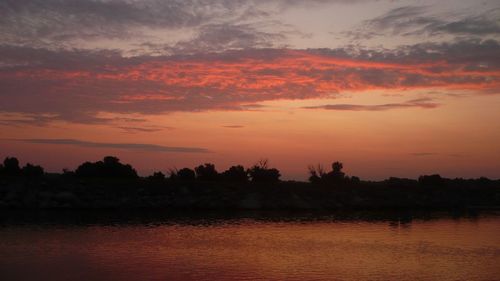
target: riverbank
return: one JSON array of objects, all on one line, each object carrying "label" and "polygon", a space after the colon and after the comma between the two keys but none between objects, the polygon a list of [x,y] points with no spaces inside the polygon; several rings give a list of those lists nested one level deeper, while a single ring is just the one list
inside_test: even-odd
[{"label": "riverbank", "polygon": [[445,182],[439,185],[421,185],[417,181],[399,180],[376,182],[360,182],[356,184],[338,185],[317,185],[305,182],[247,183],[157,180],[143,178],[133,179],[92,179],[70,178],[58,175],[35,179],[13,178],[0,180],[0,208],[17,209],[104,209],[127,208],[234,210],[270,210],[289,209],[310,210],[365,209],[493,209],[500,208],[500,185],[498,181],[461,180]]}]

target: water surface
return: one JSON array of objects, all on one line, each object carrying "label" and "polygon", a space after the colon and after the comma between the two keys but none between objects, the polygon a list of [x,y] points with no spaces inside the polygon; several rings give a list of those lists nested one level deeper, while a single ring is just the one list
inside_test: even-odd
[{"label": "water surface", "polygon": [[471,216],[454,216],[447,214],[433,214],[419,215],[392,213],[388,214],[289,214],[261,213],[230,215],[198,214],[169,216],[133,215],[86,215],[70,213],[63,216],[24,214],[20,216],[3,215],[0,226],[0,264],[1,280],[500,280],[500,215],[486,214]]}]

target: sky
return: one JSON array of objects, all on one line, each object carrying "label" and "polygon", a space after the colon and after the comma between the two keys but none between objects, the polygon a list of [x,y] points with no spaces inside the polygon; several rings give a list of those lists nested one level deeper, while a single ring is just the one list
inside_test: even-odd
[{"label": "sky", "polygon": [[321,164],[327,167],[334,161],[343,161],[346,173],[370,180],[384,179],[391,176],[415,178],[420,175],[437,173],[447,177],[481,177],[500,178],[500,1],[293,0],[1,0],[0,5],[0,157],[17,156],[22,163],[40,164],[52,173],[75,168],[84,161],[96,161],[107,155],[114,155],[135,167],[142,176],[154,171],[196,166],[203,163],[214,163],[220,172],[235,164],[249,166],[264,158],[279,169],[284,179],[306,180],[308,166]]}]

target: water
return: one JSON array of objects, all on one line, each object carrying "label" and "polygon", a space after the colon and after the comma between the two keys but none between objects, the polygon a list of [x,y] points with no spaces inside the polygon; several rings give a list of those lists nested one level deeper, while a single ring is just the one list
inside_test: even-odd
[{"label": "water", "polygon": [[0,280],[376,280],[500,280],[500,216],[496,214],[468,216],[451,216],[447,214],[414,215],[408,214],[288,214],[262,213],[225,215],[200,213],[162,216],[147,214],[47,214],[38,214],[4,215],[0,222]]}]

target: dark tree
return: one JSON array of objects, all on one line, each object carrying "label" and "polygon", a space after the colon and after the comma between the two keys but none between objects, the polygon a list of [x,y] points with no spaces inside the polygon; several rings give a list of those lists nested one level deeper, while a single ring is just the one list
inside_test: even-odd
[{"label": "dark tree", "polygon": [[165,180],[166,176],[162,172],[158,171],[160,172],[154,172],[153,175],[149,176],[148,179],[153,180]]},{"label": "dark tree", "polygon": [[17,158],[13,157],[6,157],[3,163],[4,163],[3,171],[6,175],[15,176],[19,175],[21,171],[20,167],[19,166],[19,162]]},{"label": "dark tree", "polygon": [[346,181],[346,177],[344,172],[342,172],[343,166],[343,164],[342,163],[337,161],[337,162],[332,163],[332,171],[326,174],[325,176],[328,182],[333,183],[341,183]]},{"label": "dark tree", "polygon": [[37,165],[33,165],[29,163],[27,163],[22,169],[21,174],[22,172],[23,177],[30,178],[39,178],[43,176],[44,174],[44,170],[41,166]]},{"label": "dark tree", "polygon": [[103,160],[104,164],[110,167],[116,166],[120,164],[120,160],[116,157],[112,156],[107,156],[103,158]]},{"label": "dark tree", "polygon": [[313,166],[309,166],[309,175],[310,173],[309,182],[316,184],[360,184],[360,179],[354,176],[352,177],[346,176],[342,170],[344,165],[340,162],[337,161],[331,164],[332,169],[330,172],[326,173],[321,165]]},{"label": "dark tree", "polygon": [[62,176],[67,178],[71,178],[75,176],[75,172],[70,170],[66,168],[65,169],[64,167]]},{"label": "dark tree", "polygon": [[[187,168],[182,168],[176,172],[174,177],[173,178],[173,179],[177,179],[183,181],[191,181],[195,180],[196,177],[195,172],[194,170]],[[172,175],[171,173],[171,177],[172,179]]]},{"label": "dark tree", "polygon": [[268,161],[266,160],[261,160],[261,161],[249,169],[248,172],[252,182],[278,182],[281,175],[279,171],[280,170],[278,170],[274,168],[268,168]]},{"label": "dark tree", "polygon": [[197,179],[204,181],[215,181],[219,179],[219,174],[216,170],[214,164],[206,163],[195,168],[196,175]]},{"label": "dark tree", "polygon": [[419,177],[418,180],[419,184],[423,186],[441,186],[445,185],[445,181],[439,174],[436,174],[432,175],[424,175]]},{"label": "dark tree", "polygon": [[356,176],[352,176],[350,179],[350,183],[355,184],[359,184],[361,182],[360,178]]},{"label": "dark tree", "polygon": [[107,156],[101,161],[96,162],[92,163],[90,162],[86,162],[81,165],[77,168],[75,172],[76,176],[83,177],[93,177],[116,178],[138,178],[137,172],[133,169],[131,165],[125,164],[120,163],[119,159],[115,157],[111,156]]},{"label": "dark tree", "polygon": [[320,183],[323,178],[324,178],[326,173],[325,172],[323,167],[320,163],[316,166],[311,165],[308,167],[309,175],[310,173],[309,181],[312,183]]},{"label": "dark tree", "polygon": [[235,166],[232,166],[227,170],[222,173],[222,178],[227,181],[236,182],[247,182],[248,180],[248,176],[247,172],[243,166],[239,165]]}]

